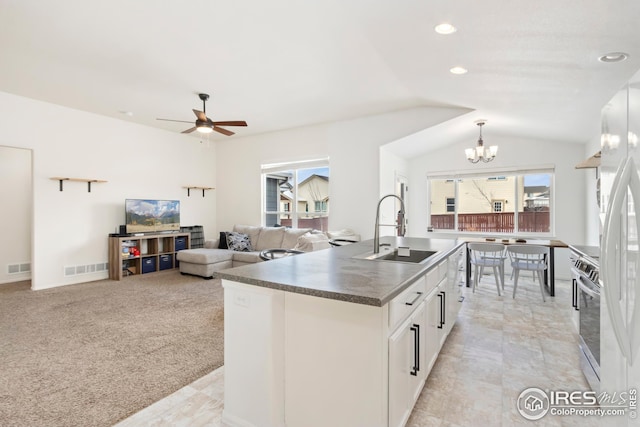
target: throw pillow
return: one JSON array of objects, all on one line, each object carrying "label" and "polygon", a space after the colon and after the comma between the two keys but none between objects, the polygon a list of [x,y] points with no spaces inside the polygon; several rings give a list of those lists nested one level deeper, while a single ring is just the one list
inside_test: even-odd
[{"label": "throw pillow", "polygon": [[227,241],[228,249],[238,251],[248,252],[252,251],[251,242],[249,236],[246,234],[235,232],[227,232]]},{"label": "throw pillow", "polygon": [[228,249],[227,238],[227,232],[220,232],[218,249]]}]

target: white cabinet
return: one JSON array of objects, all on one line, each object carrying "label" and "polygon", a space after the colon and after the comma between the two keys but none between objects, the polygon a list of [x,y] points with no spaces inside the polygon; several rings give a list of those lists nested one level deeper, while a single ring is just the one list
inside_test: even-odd
[{"label": "white cabinet", "polygon": [[410,346],[412,353],[410,360],[412,368],[409,377],[409,384],[411,407],[417,400],[420,394],[427,375],[426,367],[424,362],[426,357],[425,355],[426,319],[425,302],[423,301],[412,316],[409,328],[412,333],[412,339],[413,343]]},{"label": "white cabinet", "polygon": [[427,374],[430,372],[437,357],[440,349],[441,326],[441,298],[438,288],[435,288],[428,296],[425,303],[426,305],[426,329],[425,362]]},{"label": "white cabinet", "polygon": [[[425,303],[426,319],[426,356],[427,375],[431,369],[457,318],[463,300],[462,293],[462,286],[464,286],[465,270],[465,249],[463,247],[451,255],[436,268],[427,275],[427,288],[432,290],[428,295]],[[435,285],[428,283],[436,281]]]},{"label": "white cabinet", "polygon": [[443,346],[446,339],[451,328],[452,327],[448,326],[454,324],[448,316],[449,314],[447,308],[447,297],[448,291],[446,287],[446,280],[443,280],[437,288],[438,292],[436,296],[439,300],[439,323],[438,327],[439,333],[439,343],[438,352]]},{"label": "white cabinet", "polygon": [[425,291],[426,297],[414,312],[391,334],[389,341],[389,425],[393,427],[405,424],[443,345],[456,320],[461,304],[461,286],[464,282],[465,272],[464,247],[455,252],[427,273],[423,283],[417,284],[393,301],[399,304],[395,309],[392,301],[390,312],[390,326],[397,324],[399,309],[409,310],[407,303],[412,299],[421,300],[416,290]]},{"label": "white cabinet", "polygon": [[427,273],[427,287],[430,291],[428,297],[428,313],[427,315],[430,320],[428,327],[428,331],[431,335],[426,340],[436,342],[436,356],[448,334],[447,323],[447,295],[448,259],[446,259]]},{"label": "white cabinet", "polygon": [[460,310],[462,302],[464,298],[462,294],[462,287],[465,286],[466,270],[466,250],[464,246],[448,257],[448,267],[446,291],[446,314],[445,318],[446,322],[446,330],[447,334],[451,331]]},{"label": "white cabinet", "polygon": [[415,403],[422,389],[426,377],[425,354],[425,304],[423,300],[414,312],[389,338],[389,426],[395,427],[404,425],[408,419]]},{"label": "white cabinet", "polygon": [[225,405],[222,422],[232,426],[258,425],[268,427],[326,427],[343,427],[362,426],[373,427],[404,426],[425,383],[426,378],[455,319],[456,310],[449,300],[457,298],[453,280],[449,280],[452,256],[431,268],[383,307],[366,305],[261,287],[223,279],[225,297]]}]

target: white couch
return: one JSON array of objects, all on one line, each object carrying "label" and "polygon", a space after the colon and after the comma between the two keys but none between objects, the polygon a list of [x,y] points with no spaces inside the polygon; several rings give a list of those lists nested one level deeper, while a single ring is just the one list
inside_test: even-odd
[{"label": "white couch", "polygon": [[234,232],[248,235],[251,245],[251,251],[238,251],[227,249],[219,249],[220,239],[205,240],[204,248],[182,250],[177,253],[179,264],[180,273],[200,276],[208,279],[213,278],[214,272],[226,269],[263,261],[259,255],[262,250],[279,248],[284,249],[294,249],[307,252],[331,247],[328,238],[324,233],[305,228],[265,227],[241,225],[234,225],[233,230]]}]

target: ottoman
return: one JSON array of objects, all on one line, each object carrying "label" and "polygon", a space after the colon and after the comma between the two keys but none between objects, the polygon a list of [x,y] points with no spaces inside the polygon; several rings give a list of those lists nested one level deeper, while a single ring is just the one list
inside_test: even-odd
[{"label": "ottoman", "polygon": [[231,268],[232,264],[233,252],[226,250],[215,250],[202,248],[179,251],[177,254],[177,259],[180,263],[179,269],[182,274],[187,274],[200,276],[209,279],[213,278],[213,273],[222,269]]}]

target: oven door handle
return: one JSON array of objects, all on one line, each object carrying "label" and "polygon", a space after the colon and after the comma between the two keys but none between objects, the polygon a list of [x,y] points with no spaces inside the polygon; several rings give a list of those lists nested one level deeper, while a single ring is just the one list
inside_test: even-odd
[{"label": "oven door handle", "polygon": [[599,292],[592,289],[586,285],[584,284],[583,279],[582,277],[577,277],[576,280],[577,280],[579,285],[580,291],[592,297],[593,298],[597,298],[601,297]]}]

